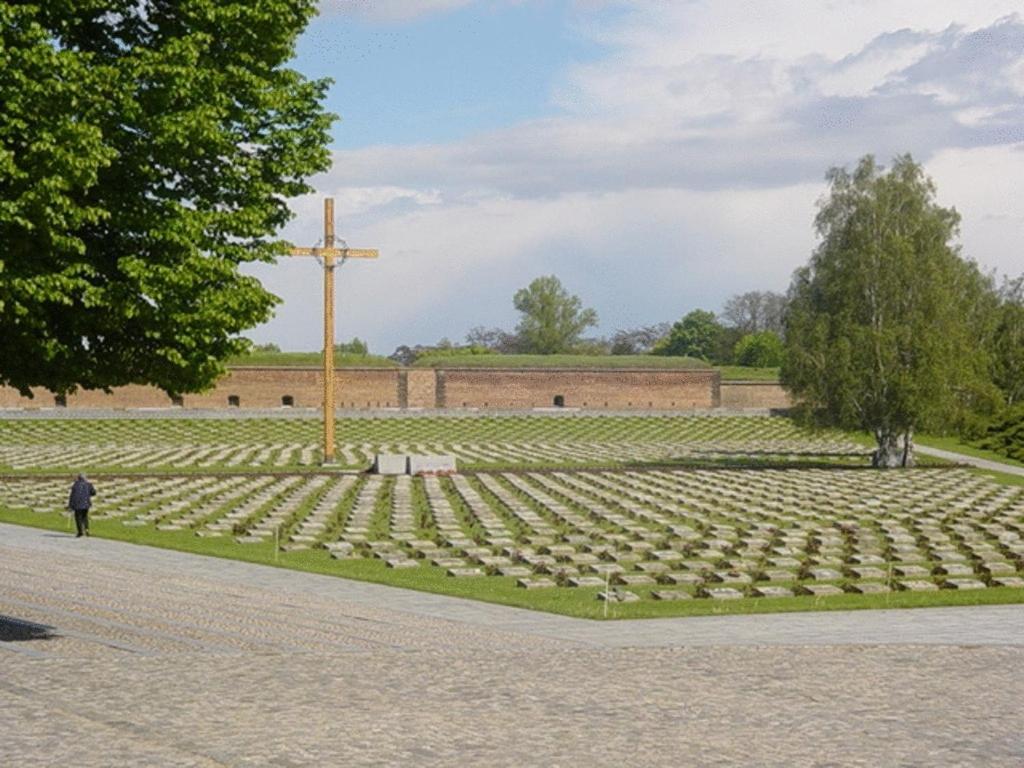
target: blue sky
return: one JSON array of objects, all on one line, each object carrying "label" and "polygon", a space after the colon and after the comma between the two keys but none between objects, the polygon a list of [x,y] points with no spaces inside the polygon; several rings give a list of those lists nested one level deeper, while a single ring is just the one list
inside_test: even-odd
[{"label": "blue sky", "polygon": [[[554,274],[600,316],[599,334],[678,318],[697,306],[715,311],[734,293],[757,289],[783,290],[814,247],[813,219],[826,170],[872,152],[883,160],[911,151],[937,182],[940,201],[961,211],[963,251],[989,270],[1016,275],[1024,269],[1024,24],[1017,0],[963,3],[956,0],[674,0],[322,0],[321,13],[301,38],[294,67],[310,77],[333,77],[327,108],[343,117],[334,127],[333,168],[310,181],[318,193],[291,201],[296,217],[282,236],[309,245],[319,237],[323,195],[336,197],[338,232],[353,246],[380,248],[380,261],[348,263],[339,273],[337,336],[365,338],[374,352],[388,354],[399,345],[461,339],[474,326],[514,328],[513,293],[539,275]],[[291,349],[316,349],[321,343],[319,272],[309,261],[284,260],[250,269],[283,300],[274,319],[249,335]]]},{"label": "blue sky", "polygon": [[429,14],[406,20],[383,21],[358,15],[327,12],[314,21],[300,40],[295,67],[310,77],[331,77],[335,82],[326,106],[342,118],[334,131],[334,149],[354,148],[374,144],[440,142],[457,140],[507,124],[552,113],[551,89],[571,62],[596,58],[601,47],[574,31],[572,5],[553,1],[500,5],[473,4],[444,13]]}]

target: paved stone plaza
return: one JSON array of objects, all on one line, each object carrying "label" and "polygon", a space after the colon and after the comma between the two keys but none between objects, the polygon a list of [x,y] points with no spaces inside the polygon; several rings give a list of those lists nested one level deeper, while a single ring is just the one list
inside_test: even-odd
[{"label": "paved stone plaza", "polygon": [[352,765],[494,765],[1019,766],[1023,764],[1024,608],[1016,606],[660,620],[640,622],[589,622],[306,574],[13,526],[0,526],[0,733],[0,764],[83,766]]}]

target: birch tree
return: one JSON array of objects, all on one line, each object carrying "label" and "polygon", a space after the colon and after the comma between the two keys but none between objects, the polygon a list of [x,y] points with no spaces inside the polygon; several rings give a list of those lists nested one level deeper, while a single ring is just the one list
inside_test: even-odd
[{"label": "birch tree", "polygon": [[943,429],[953,425],[964,410],[991,393],[986,346],[992,323],[991,286],[973,262],[963,259],[955,243],[960,218],[955,210],[937,205],[935,185],[909,155],[897,157],[888,172],[869,155],[861,159],[852,173],[837,167],[827,173],[828,193],[820,202],[815,224],[820,242],[808,265],[796,271],[789,292],[785,334],[787,351],[781,380],[800,404],[803,417],[820,424],[870,431],[878,442],[872,463],[879,467],[911,466],[914,462],[913,438],[915,431]]}]

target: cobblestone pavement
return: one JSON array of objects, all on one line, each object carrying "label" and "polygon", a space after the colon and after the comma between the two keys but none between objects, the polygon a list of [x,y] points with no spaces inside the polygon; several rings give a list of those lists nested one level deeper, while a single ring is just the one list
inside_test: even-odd
[{"label": "cobblestone pavement", "polygon": [[0,765],[123,766],[377,765],[586,766],[1023,766],[1024,607],[1003,607],[595,623],[178,553],[0,525]]}]

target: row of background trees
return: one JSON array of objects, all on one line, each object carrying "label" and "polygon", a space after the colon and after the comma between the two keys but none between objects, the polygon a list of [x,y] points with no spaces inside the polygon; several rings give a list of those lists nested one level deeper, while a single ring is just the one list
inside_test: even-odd
[{"label": "row of background trees", "polygon": [[783,314],[786,300],[784,295],[768,291],[754,291],[734,296],[726,302],[720,318],[710,311],[699,309],[691,311],[675,323],[665,322],[617,331],[609,337],[588,337],[583,334],[598,323],[597,311],[584,307],[579,297],[569,293],[555,275],[537,278],[514,294],[513,303],[522,316],[515,330],[478,326],[470,330],[462,345],[444,339],[433,345],[399,346],[390,357],[403,364],[409,364],[422,357],[497,354],[658,355],[692,357],[717,365],[740,365],[756,367],[779,367],[783,358]]}]

